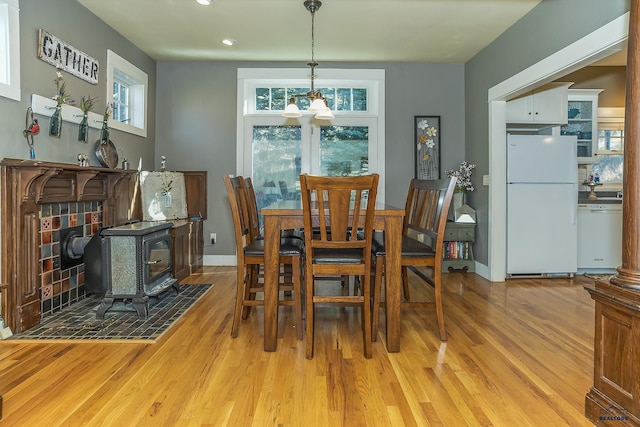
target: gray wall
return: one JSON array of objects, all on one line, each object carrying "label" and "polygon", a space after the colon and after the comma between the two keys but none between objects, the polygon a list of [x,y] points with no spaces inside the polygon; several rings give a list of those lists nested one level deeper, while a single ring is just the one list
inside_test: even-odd
[{"label": "gray wall", "polygon": [[[305,67],[304,63],[206,62],[158,62],[157,105],[156,156],[167,155],[167,168],[174,170],[208,170],[208,219],[204,225],[205,236],[217,232],[217,243],[213,246],[208,245],[209,237],[205,237],[205,255],[231,255],[235,254],[231,216],[222,179],[223,174],[236,174],[236,132],[237,68],[294,67]],[[459,64],[421,64],[403,63],[399,64],[363,63],[320,63],[321,68],[351,68],[384,69],[386,76],[386,202],[403,208],[409,181],[414,175],[413,119],[415,115],[441,115],[442,152],[441,163],[443,170],[455,169],[464,158],[464,66]]]},{"label": "gray wall", "polygon": [[476,190],[469,197],[469,204],[477,210],[478,222],[474,252],[476,260],[483,264],[488,265],[488,188],[481,185],[483,175],[489,174],[488,108],[487,95],[490,88],[594,31],[629,10],[629,0],[557,0],[542,2],[477,55],[465,64],[465,107],[467,112],[466,119],[466,160],[478,165],[473,177]]},{"label": "gray wall", "polygon": [[[0,158],[29,159],[29,150],[22,132],[25,127],[25,115],[33,93],[50,98],[55,95],[56,68],[37,58],[38,30],[43,29],[99,61],[99,84],[93,85],[63,71],[68,91],[78,103],[81,96],[99,96],[94,113],[103,114],[106,103],[106,53],[109,48],[149,75],[148,114],[148,138],[143,138],[111,129],[111,138],[120,154],[124,153],[133,165],[137,165],[139,157],[143,158],[145,168],[154,168],[155,112],[155,62],[82,6],[74,0],[20,0],[21,84],[21,101],[14,101],[0,96]],[[71,163],[77,163],[77,155],[81,153],[90,155],[91,166],[99,166],[94,150],[94,144],[98,137],[99,129],[90,128],[89,143],[77,142],[77,125],[63,122],[61,139],[48,136],[49,118],[36,115],[43,130],[35,138],[35,148],[37,160]]]}]

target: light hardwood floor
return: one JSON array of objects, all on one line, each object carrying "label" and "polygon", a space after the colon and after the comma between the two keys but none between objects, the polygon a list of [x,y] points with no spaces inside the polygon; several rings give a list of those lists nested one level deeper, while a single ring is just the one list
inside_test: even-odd
[{"label": "light hardwood floor", "polygon": [[369,361],[363,358],[359,316],[355,308],[329,307],[317,310],[315,358],[306,360],[304,342],[296,340],[292,307],[280,307],[278,350],[269,354],[262,350],[262,308],[253,312],[248,320],[242,323],[238,339],[229,338],[235,290],[233,267],[205,267],[203,274],[190,276],[184,283],[215,283],[214,287],[155,344],[97,343],[26,343],[0,341],[0,393],[4,398],[2,426],[314,426],[409,426],[418,425],[461,426],[591,426],[584,416],[584,397],[592,384],[593,366],[594,304],[582,286],[593,281],[580,275],[572,279],[522,279],[493,284],[473,274],[456,273],[444,275],[444,308],[449,341],[440,342],[433,310],[402,310],[401,353],[387,354],[383,326]]}]

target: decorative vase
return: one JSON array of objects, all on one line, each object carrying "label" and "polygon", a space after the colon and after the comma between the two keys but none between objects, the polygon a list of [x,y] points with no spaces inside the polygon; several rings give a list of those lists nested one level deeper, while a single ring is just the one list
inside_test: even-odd
[{"label": "decorative vase", "polygon": [[166,208],[168,208],[172,207],[172,195],[170,191],[168,191],[164,193],[164,203]]},{"label": "decorative vase", "polygon": [[55,137],[59,138],[61,135],[61,124],[62,120],[61,115],[61,105],[58,104],[55,108],[54,112],[50,118],[49,135]]},{"label": "decorative vase", "polygon": [[104,119],[103,124],[100,133],[100,141],[103,141],[108,142],[109,140],[109,134],[108,121]]},{"label": "decorative vase", "polygon": [[463,206],[466,202],[466,192],[462,191],[455,191],[453,195],[452,203],[453,207],[454,214],[456,210]]},{"label": "decorative vase", "polygon": [[89,130],[88,121],[88,114],[84,113],[81,121],[79,125],[78,134],[78,141],[87,142],[88,140],[88,128]]}]

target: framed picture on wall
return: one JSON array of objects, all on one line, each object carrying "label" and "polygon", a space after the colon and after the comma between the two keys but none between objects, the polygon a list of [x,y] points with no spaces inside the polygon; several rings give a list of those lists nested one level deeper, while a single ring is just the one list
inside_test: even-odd
[{"label": "framed picture on wall", "polygon": [[440,179],[440,145],[441,137],[440,126],[441,128],[440,116],[414,116],[414,125],[415,175],[416,179]]}]

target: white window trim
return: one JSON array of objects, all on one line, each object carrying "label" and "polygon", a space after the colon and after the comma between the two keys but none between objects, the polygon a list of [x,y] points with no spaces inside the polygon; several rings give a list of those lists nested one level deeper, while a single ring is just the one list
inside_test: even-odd
[{"label": "white window trim", "polygon": [[113,93],[114,69],[117,69],[141,84],[130,87],[130,108],[129,113],[132,120],[133,124],[116,121],[110,118],[109,123],[110,128],[122,131],[143,137],[147,137],[147,115],[148,107],[147,103],[148,93],[148,75],[144,72],[111,50],[107,50],[107,94],[106,98],[108,103],[113,103]]},{"label": "white window trim", "polygon": [[0,96],[19,101],[21,100],[20,69],[20,41],[19,18],[19,0],[0,0],[0,8],[6,8],[7,30],[8,43],[6,47],[7,51],[5,57],[0,61],[9,65],[8,70],[8,84],[0,82]]},{"label": "white window trim", "polygon": [[[316,69],[314,82],[316,87],[364,87],[377,90],[369,90],[367,97],[367,111],[333,111],[336,118],[340,116],[357,117],[377,117],[377,154],[378,168],[374,172],[381,174],[378,191],[378,198],[382,203],[385,198],[385,74],[384,69]],[[281,115],[276,111],[255,111],[255,88],[271,84],[275,86],[282,86],[283,81],[287,80],[287,86],[294,84],[308,86],[310,82],[310,69],[296,68],[239,68],[237,72],[237,133],[236,170],[238,174],[243,174],[245,163],[245,116],[256,115]]]}]

